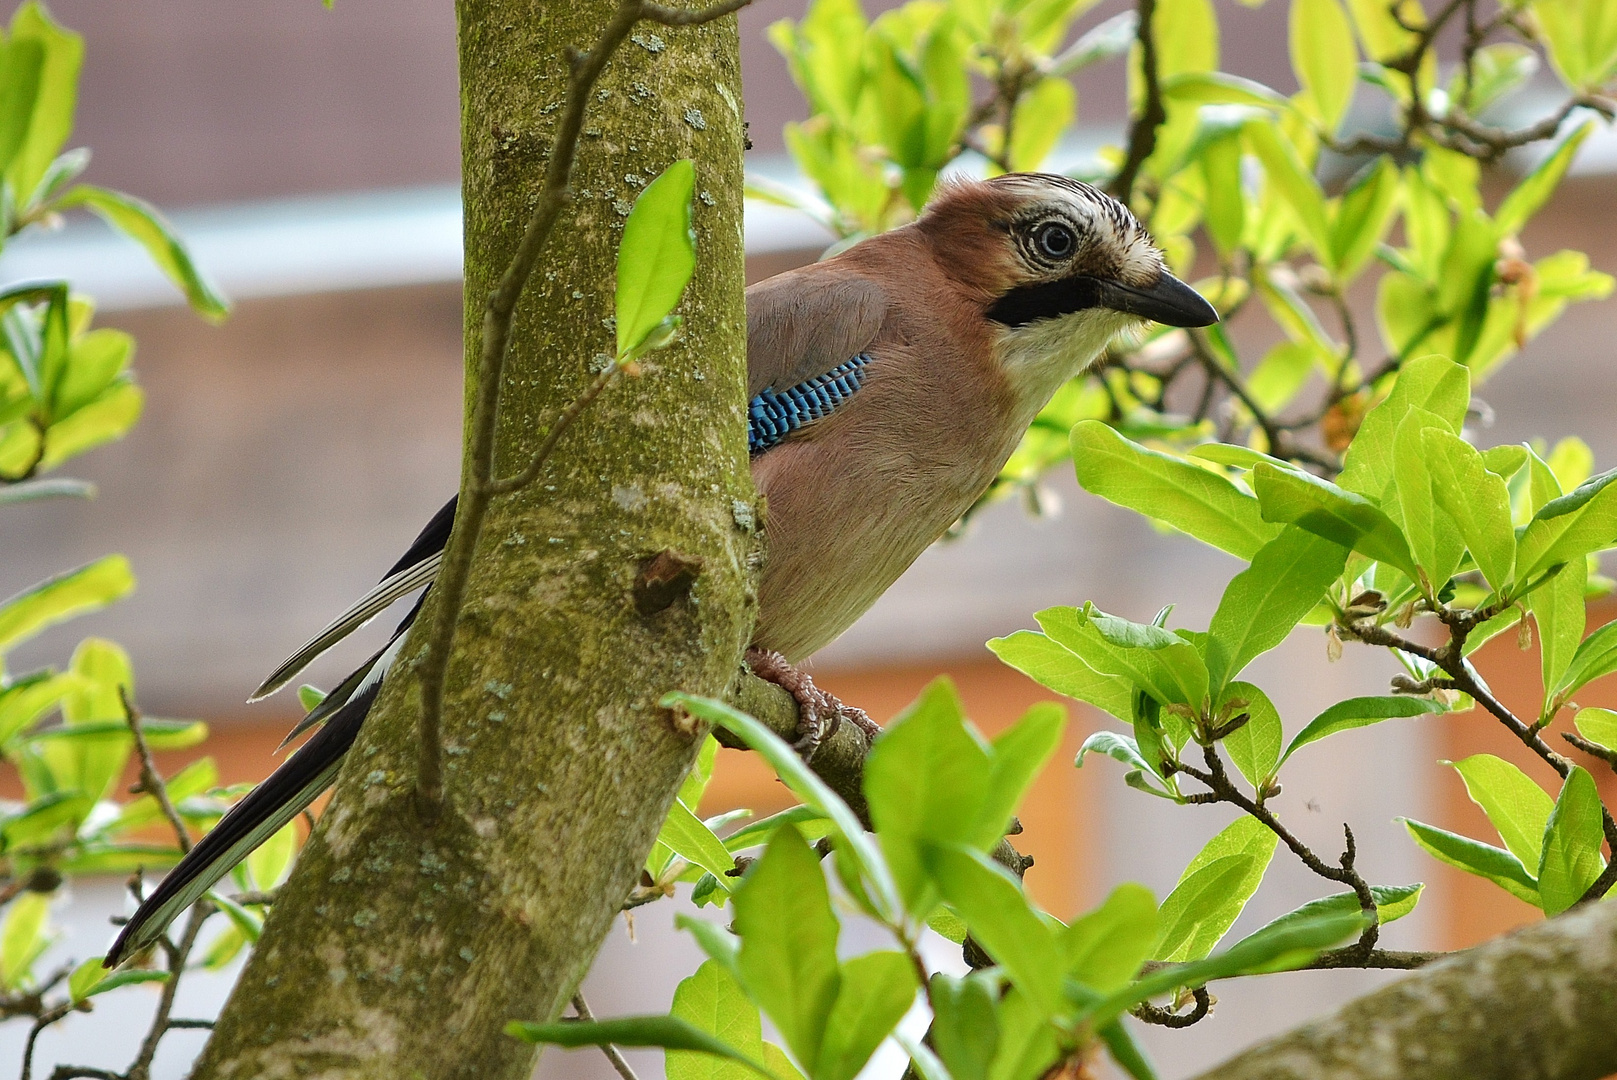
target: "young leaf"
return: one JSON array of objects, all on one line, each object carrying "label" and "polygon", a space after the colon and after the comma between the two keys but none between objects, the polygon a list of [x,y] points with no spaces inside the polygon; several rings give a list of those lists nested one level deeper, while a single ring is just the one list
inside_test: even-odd
[{"label": "young leaf", "polygon": [[1507,761],[1489,754],[1478,754],[1457,762],[1450,762],[1463,779],[1470,797],[1484,812],[1499,834],[1507,849],[1526,867],[1537,867],[1541,859],[1543,835],[1554,804],[1551,797],[1522,771]]},{"label": "young leaf", "polygon": [[927,687],[917,701],[883,732],[873,745],[865,766],[864,789],[883,852],[912,914],[921,915],[935,907],[937,898],[921,865],[921,848],[928,843],[990,847],[998,838],[998,829],[980,827],[992,766],[988,748],[966,724],[957,692],[948,680],[940,678]]},{"label": "young leaf", "polygon": [[843,963],[840,989],[827,1026],[819,1057],[810,1074],[817,1080],[852,1080],[866,1064],[878,1046],[893,1030],[914,1002],[917,987],[915,970],[908,957],[898,952],[877,950]]},{"label": "young leaf", "polygon": [[1400,369],[1393,389],[1381,403],[1367,413],[1344,458],[1344,469],[1337,481],[1342,489],[1372,498],[1380,498],[1393,477],[1393,443],[1398,426],[1411,407],[1425,408],[1447,421],[1452,429],[1458,431],[1463,423],[1470,398],[1470,378],[1468,370],[1442,356],[1429,355],[1406,362]]},{"label": "young leaf", "polygon": [[1367,726],[1386,719],[1410,717],[1444,712],[1443,706],[1429,699],[1405,695],[1352,698],[1335,704],[1316,717],[1295,736],[1281,757],[1282,765],[1297,749],[1341,731]]},{"label": "young leaf", "polygon": [[[1075,767],[1081,768],[1085,757],[1092,752],[1099,752],[1130,767],[1143,776],[1149,776],[1162,782],[1157,766],[1147,761],[1141,753],[1135,740],[1131,737],[1107,730],[1101,730],[1090,735],[1081,746],[1075,761]],[[1167,790],[1147,789],[1172,799],[1178,797]]]},{"label": "young leaf", "polygon": [[880,852],[849,807],[805,764],[797,752],[757,720],[719,701],[681,693],[670,693],[658,702],[664,708],[682,707],[699,718],[731,731],[768,762],[780,778],[799,798],[834,822],[847,848],[856,858],[883,913],[895,917],[900,908],[897,887]]},{"label": "young leaf", "polygon": [[112,555],[52,578],[0,603],[0,654],[48,627],[87,612],[97,610],[128,594],[134,588],[134,579],[128,560],[122,555]]},{"label": "young leaf", "polygon": [[1602,804],[1598,789],[1591,775],[1580,766],[1573,766],[1565,781],[1544,829],[1541,861],[1538,868],[1538,885],[1542,906],[1547,916],[1557,915],[1577,902],[1606,868],[1601,854],[1602,834]]},{"label": "young leaf", "polygon": [[[1351,892],[1341,892],[1311,901],[1272,921],[1249,937],[1273,932],[1278,929],[1323,916],[1355,913],[1361,910],[1357,896]],[[1416,907],[1424,887],[1421,883],[1403,886],[1370,886],[1376,905],[1378,923],[1383,926],[1408,914]]]},{"label": "young leaf", "polygon": [[683,803],[676,799],[671,807],[658,836],[658,841],[680,857],[713,875],[720,889],[728,893],[732,879],[724,875],[735,867],[735,859],[723,841]]},{"label": "young leaf", "polygon": [[1541,905],[1537,882],[1514,855],[1505,850],[1407,818],[1398,818],[1417,844],[1438,860],[1477,876],[1490,880],[1513,895],[1535,906]]},{"label": "young leaf", "polygon": [[1292,525],[1253,556],[1251,566],[1230,581],[1210,622],[1208,652],[1211,687],[1216,690],[1240,673],[1253,658],[1278,645],[1317,604],[1342,571],[1348,553],[1345,547]]},{"label": "young leaf", "polygon": [[761,1064],[751,1060],[707,1033],[673,1016],[633,1016],[594,1021],[566,1020],[549,1023],[510,1021],[504,1029],[506,1034],[532,1044],[547,1044],[570,1048],[612,1045],[630,1047],[649,1047],[705,1053],[740,1062],[766,1078],[771,1075]]},{"label": "young leaf", "polygon": [[167,981],[169,972],[134,968],[111,971],[103,966],[104,956],[95,956],[84,961],[75,968],[69,979],[69,997],[73,1003],[108,992],[123,986],[138,983]]},{"label": "young leaf", "polygon": [[[1109,674],[1122,676],[1132,685],[1146,691],[1163,704],[1184,703],[1199,708],[1208,690],[1208,672],[1197,648],[1184,638],[1162,628],[1135,623],[1087,608],[1051,608],[1034,614],[1046,635],[1076,654],[1091,668]],[[1133,704],[1131,695],[1124,715],[1132,720]]]},{"label": "young leaf", "polygon": [[[677,986],[670,1012],[672,1016],[713,1037],[745,1058],[757,1061],[764,1060],[759,1009],[746,995],[724,965],[709,959]],[[680,1050],[669,1050],[665,1057],[666,1080],[743,1080],[751,1074],[748,1068],[733,1059]]]},{"label": "young leaf", "polygon": [[26,135],[13,155],[7,155],[6,179],[10,182],[15,200],[25,203],[34,196],[41,180],[71,132],[83,46],[82,38],[54,22],[41,4],[29,1],[18,8],[12,22],[12,49],[20,45],[34,45],[40,55],[37,92],[32,98]]},{"label": "young leaf", "polygon": [[1468,550],[1491,586],[1499,591],[1510,581],[1516,553],[1516,542],[1511,520],[1509,494],[1504,480],[1487,469],[1481,455],[1465,441],[1436,427],[1420,431],[1420,439],[1432,478],[1432,495],[1457,526]]},{"label": "young leaf", "polygon": [[1157,1080],[1158,1076],[1144,1050],[1134,1038],[1132,1032],[1121,1018],[1100,1029],[1097,1033],[1106,1046],[1113,1060],[1134,1080]]},{"label": "young leaf", "polygon": [[4,921],[0,926],[0,988],[16,991],[31,982],[33,963],[50,943],[46,931],[46,920],[52,896],[48,893],[25,891],[10,903],[6,910]]},{"label": "young leaf", "polygon": [[1599,628],[1582,641],[1573,654],[1565,672],[1556,688],[1562,696],[1572,694],[1588,683],[1617,670],[1617,620]]},{"label": "young leaf", "polygon": [[1581,643],[1586,624],[1586,600],[1587,568],[1584,560],[1580,559],[1568,563],[1537,588],[1527,594],[1525,599],[1537,627],[1541,656],[1541,679],[1544,692],[1541,716],[1549,716],[1559,709],[1557,691]]},{"label": "young leaf", "polygon": [[818,857],[792,828],[781,828],[734,894],[735,926],[742,940],[737,962],[741,983],[779,1029],[793,1055],[802,1062],[817,1062],[826,1032],[826,1026],[841,983],[836,952],[839,923],[830,906],[829,894]]},{"label": "young leaf", "polygon": [[1512,235],[1520,231],[1557,188],[1583,143],[1597,126],[1591,119],[1582,124],[1565,137],[1551,154],[1547,155],[1503,200],[1495,217],[1495,225],[1500,235]]},{"label": "young leaf", "polygon": [[1293,0],[1290,15],[1290,45],[1291,61],[1304,95],[1325,132],[1334,134],[1351,101],[1357,80],[1357,52],[1352,43],[1351,25],[1337,0]]},{"label": "young leaf", "polygon": [[185,295],[192,308],[210,322],[221,322],[229,313],[229,303],[195,263],[184,243],[168,221],[152,206],[144,201],[122,193],[90,185],[79,185],[69,190],[57,203],[59,208],[84,207],[102,218],[110,225],[141,245],[156,265]]},{"label": "young leaf", "polygon": [[1101,421],[1082,421],[1071,432],[1072,455],[1080,485],[1093,494],[1166,523],[1206,543],[1247,560],[1279,533],[1279,528],[1262,520],[1257,500],[1244,493],[1222,475],[1169,455],[1137,445]]},{"label": "young leaf", "polygon": [[1566,563],[1607,547],[1617,540],[1617,488],[1612,482],[1617,479],[1617,470],[1611,470],[1591,478],[1569,494],[1553,499],[1538,510],[1518,540],[1517,577],[1525,581],[1559,563]]},{"label": "young leaf", "polygon": [[692,199],[695,181],[694,162],[683,158],[670,165],[640,193],[626,223],[619,248],[617,268],[616,314],[617,349],[619,357],[631,356],[675,308],[695,268],[695,236],[692,224]]},{"label": "young leaf", "polygon": [[1338,279],[1345,282],[1355,277],[1374,253],[1390,226],[1397,208],[1400,183],[1398,169],[1384,156],[1369,171],[1344,193],[1332,220],[1332,257]]},{"label": "young leaf", "polygon": [[1607,749],[1617,749],[1617,712],[1602,708],[1585,708],[1579,710],[1574,719],[1574,723],[1579,733],[1587,740]]},{"label": "young leaf", "polygon": [[36,40],[13,40],[0,45],[0,118],[0,170],[8,169],[21,150],[27,135],[39,91],[45,53]]},{"label": "young leaf", "polygon": [[1015,724],[994,738],[992,744],[992,763],[987,794],[979,818],[979,837],[989,837],[984,846],[992,846],[1001,837],[1035,777],[1043,768],[1060,744],[1067,720],[1066,710],[1059,705],[1047,702],[1033,705]]},{"label": "young leaf", "polygon": [[1017,631],[1006,637],[991,639],[986,645],[1000,660],[1052,691],[1089,703],[1120,719],[1127,719],[1130,713],[1132,686],[1124,677],[1097,672],[1073,652],[1044,634],[1030,631]]},{"label": "young leaf", "polygon": [[1007,972],[1012,982],[1049,1017],[1066,1011],[1060,987],[1063,974],[1062,951],[1055,935],[1029,903],[1018,884],[1004,869],[973,849],[932,847],[927,850],[927,867],[948,902],[966,920],[973,936]]},{"label": "young leaf", "polygon": [[[1447,434],[1447,423],[1433,412],[1413,406],[1399,424],[1394,439],[1394,484],[1383,497],[1384,505],[1403,531],[1415,560],[1433,584],[1445,583],[1460,565],[1465,549],[1464,539],[1452,519],[1440,507],[1434,493],[1438,482],[1433,463],[1422,441],[1422,433],[1430,428]],[[1514,535],[1509,533],[1513,553]]]},{"label": "young leaf", "polygon": [[1197,960],[1208,955],[1230,928],[1260,884],[1277,845],[1277,836],[1256,819],[1242,816],[1210,840],[1186,868],[1178,883],[1160,907],[1160,937],[1152,951],[1153,959],[1169,961]]},{"label": "young leaf", "polygon": [[974,973],[960,979],[938,972],[930,978],[928,996],[935,1016],[929,1039],[953,1080],[986,1080],[999,1046],[997,986],[989,975]]},{"label": "young leaf", "polygon": [[1242,700],[1247,704],[1226,710],[1233,716],[1243,712],[1248,716],[1245,723],[1223,739],[1223,744],[1233,762],[1255,789],[1272,776],[1279,764],[1283,736],[1281,720],[1277,710],[1264,691],[1249,682],[1233,682],[1227,687],[1223,696],[1223,702]]},{"label": "young leaf", "polygon": [[1267,181],[1294,212],[1311,247],[1322,260],[1329,260],[1331,249],[1331,233],[1323,192],[1312,174],[1299,158],[1295,150],[1270,120],[1248,122],[1243,131],[1248,145],[1263,164]]},{"label": "young leaf", "polygon": [[1132,980],[1158,940],[1160,928],[1157,906],[1149,890],[1137,884],[1127,883],[1116,888],[1100,906],[1075,920],[1060,935],[1068,976],[1103,994],[1115,992]]},{"label": "young leaf", "polygon": [[1407,542],[1395,523],[1370,500],[1313,475],[1259,463],[1252,470],[1253,485],[1265,520],[1296,525],[1323,538],[1400,569],[1413,580],[1419,578]]}]

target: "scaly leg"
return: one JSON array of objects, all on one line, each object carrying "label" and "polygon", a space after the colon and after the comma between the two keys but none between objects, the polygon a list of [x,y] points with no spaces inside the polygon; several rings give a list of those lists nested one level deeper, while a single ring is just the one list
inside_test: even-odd
[{"label": "scaly leg", "polygon": [[844,719],[854,724],[872,741],[883,730],[864,711],[848,705],[817,687],[807,673],[789,663],[780,653],[753,647],[747,651],[745,659],[750,670],[758,677],[779,686],[790,693],[799,706],[798,740],[793,745],[805,761],[810,760],[823,742],[834,736]]}]

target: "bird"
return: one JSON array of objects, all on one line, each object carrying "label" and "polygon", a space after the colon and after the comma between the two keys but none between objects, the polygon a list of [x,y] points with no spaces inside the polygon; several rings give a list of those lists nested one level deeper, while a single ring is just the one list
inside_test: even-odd
[{"label": "bird", "polygon": [[[800,751],[808,757],[831,724],[845,716],[870,729],[869,719],[819,690],[797,665],[841,634],[986,491],[1039,411],[1063,384],[1094,366],[1115,340],[1155,322],[1174,327],[1206,327],[1220,318],[1211,303],[1171,273],[1144,226],[1123,204],[1085,182],[1054,174],[1012,173],[984,180],[946,179],[915,221],[856,243],[828,259],[763,280],[747,289],[748,441],[752,478],[767,502],[757,620],[746,662],[755,673],[788,689],[801,705]],[[454,522],[456,499],[449,499],[377,584],[276,669],[249,700],[265,697],[358,627],[413,591],[421,594],[387,644],[332,690],[287,737],[319,729],[279,767],[224,815],[139,906],[104,959],[109,968],[158,940],[170,922],[333,783],[431,586]]]}]

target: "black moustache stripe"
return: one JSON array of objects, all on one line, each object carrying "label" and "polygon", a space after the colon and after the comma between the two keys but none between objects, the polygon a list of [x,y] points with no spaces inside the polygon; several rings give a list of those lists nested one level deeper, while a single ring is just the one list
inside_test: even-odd
[{"label": "black moustache stripe", "polygon": [[1099,284],[1096,279],[1082,275],[1043,283],[1014,288],[999,297],[986,311],[990,320],[1012,328],[1021,327],[1039,320],[1058,317],[1079,311],[1105,306],[1101,303]]}]

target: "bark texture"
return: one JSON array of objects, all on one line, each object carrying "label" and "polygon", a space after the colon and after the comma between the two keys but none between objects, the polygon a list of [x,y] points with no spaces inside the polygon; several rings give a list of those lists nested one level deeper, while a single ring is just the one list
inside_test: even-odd
[{"label": "bark texture", "polygon": [[1600,903],[1522,930],[1441,962],[1346,1005],[1340,1011],[1265,1043],[1202,1075],[1198,1080],[1596,1080],[1617,1073],[1617,904]]},{"label": "bark texture", "polygon": [[[751,632],[759,508],[746,466],[740,84],[735,18],[694,29],[642,25],[612,60],[592,98],[572,187],[574,196],[517,312],[498,437],[496,476],[520,472],[555,412],[576,397],[613,346],[612,292],[617,238],[637,192],[674,159],[696,159],[698,273],[684,299],[685,338],[613,388],[566,434],[538,483],[493,503],[476,558],[449,671],[444,720],[446,807],[430,826],[415,807],[417,686],[410,672],[432,620],[424,613],[345,767],[332,800],[285,890],[193,1076],[198,1078],[527,1077],[535,1051],[500,1032],[507,1020],[554,1018],[569,999],[630,888],[698,743],[697,734],[655,705],[668,689],[722,695]],[[459,0],[466,236],[466,346],[474,371],[484,299],[514,251],[540,181],[566,82],[566,48],[589,49],[615,7],[605,0]],[[635,582],[643,564],[665,549],[702,560],[691,589],[650,615],[635,608]]]}]

